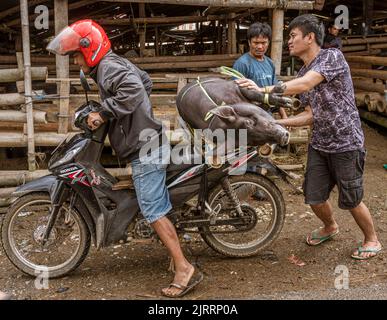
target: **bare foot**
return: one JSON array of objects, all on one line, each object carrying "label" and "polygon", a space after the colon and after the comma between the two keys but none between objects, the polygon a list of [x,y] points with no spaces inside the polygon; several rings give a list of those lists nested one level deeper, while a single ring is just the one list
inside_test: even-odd
[{"label": "bare foot", "polygon": [[[338,230],[338,225],[336,224],[331,225],[333,226],[324,227],[320,228],[313,236],[313,233],[310,234],[307,239],[307,243],[311,245],[316,245],[320,243],[321,243],[321,238],[325,237],[332,234]],[[314,236],[314,239],[311,238]]]},{"label": "bare foot", "polygon": [[373,257],[377,255],[377,254],[382,248],[380,242],[376,240],[377,241],[367,241],[362,244],[359,253],[359,248],[355,250],[353,254],[352,253],[352,257],[356,259],[365,260]]},{"label": "bare foot", "polygon": [[[175,274],[175,276],[173,282],[174,283],[180,286],[185,287],[187,286],[194,273],[195,269],[191,264],[189,264],[182,270],[180,270],[176,269]],[[176,287],[170,285],[170,286],[167,287],[162,289],[162,292],[167,296],[175,296],[180,294],[183,290]]]}]

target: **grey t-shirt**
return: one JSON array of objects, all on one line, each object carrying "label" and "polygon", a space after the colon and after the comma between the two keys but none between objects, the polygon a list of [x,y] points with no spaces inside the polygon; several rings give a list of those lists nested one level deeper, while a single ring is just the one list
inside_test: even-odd
[{"label": "grey t-shirt", "polygon": [[304,65],[298,73],[298,78],[304,75],[309,71],[315,71],[323,76],[325,80],[309,91],[300,95],[300,99],[303,105],[310,105],[313,113],[313,130],[311,142],[311,146],[315,149],[331,153],[336,153],[355,150],[363,148],[364,142],[364,138],[359,115],[356,105],[352,80],[349,67],[341,51],[335,48],[321,49],[315,59],[307,66]]}]

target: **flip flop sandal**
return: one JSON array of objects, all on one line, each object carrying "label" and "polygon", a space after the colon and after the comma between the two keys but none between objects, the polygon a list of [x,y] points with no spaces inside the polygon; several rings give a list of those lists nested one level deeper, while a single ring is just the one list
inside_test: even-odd
[{"label": "flip flop sandal", "polygon": [[[367,260],[376,256],[382,249],[382,247],[370,247],[364,248],[361,244],[357,249],[358,252],[357,255],[353,254],[350,256],[354,259],[359,260]],[[366,252],[374,253],[376,254],[366,257],[359,256],[363,253],[368,253]]]},{"label": "flip flop sandal", "polygon": [[[320,228],[313,231],[310,236],[308,235],[306,239],[306,243],[311,246],[316,246],[330,239],[339,233],[339,229],[337,229],[333,232],[332,233],[325,236],[321,236],[317,233],[323,228]],[[320,240],[316,243],[309,242],[313,240]]]},{"label": "flip flop sandal", "polygon": [[202,281],[204,277],[203,273],[199,271],[197,272],[195,270],[194,274],[197,273],[198,274],[196,276],[192,276],[187,286],[184,286],[177,283],[172,283],[167,287],[169,288],[174,287],[179,289],[183,291],[177,294],[170,294],[166,293],[163,291],[161,291],[162,295],[163,295],[170,298],[177,298],[182,297],[188,293],[192,290]]}]

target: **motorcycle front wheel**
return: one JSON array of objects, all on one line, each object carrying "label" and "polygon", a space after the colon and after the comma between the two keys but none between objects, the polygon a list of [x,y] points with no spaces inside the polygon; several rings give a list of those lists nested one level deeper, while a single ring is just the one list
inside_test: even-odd
[{"label": "motorcycle front wheel", "polygon": [[68,208],[66,203],[59,209],[59,213],[51,231],[47,242],[43,244],[42,240],[50,214],[52,205],[49,195],[46,193],[36,193],[28,194],[17,199],[9,208],[3,220],[1,231],[2,243],[5,252],[10,261],[20,270],[27,274],[35,277],[39,276],[50,278],[62,277],[77,268],[87,256],[90,246],[90,233],[83,218],[75,208]]},{"label": "motorcycle front wheel", "polygon": [[200,230],[203,240],[213,249],[220,254],[231,257],[249,257],[255,255],[272,244],[274,240],[278,237],[282,229],[284,223],[286,210],[284,200],[280,191],[274,183],[269,179],[263,176],[251,173],[243,175],[228,176],[231,187],[234,193],[238,197],[241,207],[242,217],[237,211],[231,200],[221,185],[216,186],[209,194],[209,205],[216,212],[216,221],[223,220],[236,221],[236,223],[225,225],[202,227]]}]

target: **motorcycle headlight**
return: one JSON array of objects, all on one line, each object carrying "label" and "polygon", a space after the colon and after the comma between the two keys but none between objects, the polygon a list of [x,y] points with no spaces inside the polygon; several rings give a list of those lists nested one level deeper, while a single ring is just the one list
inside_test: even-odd
[{"label": "motorcycle headlight", "polygon": [[69,163],[82,148],[82,146],[78,146],[70,150],[62,157],[57,161],[54,163],[50,165],[50,169],[60,166],[67,163],[68,161]]}]

